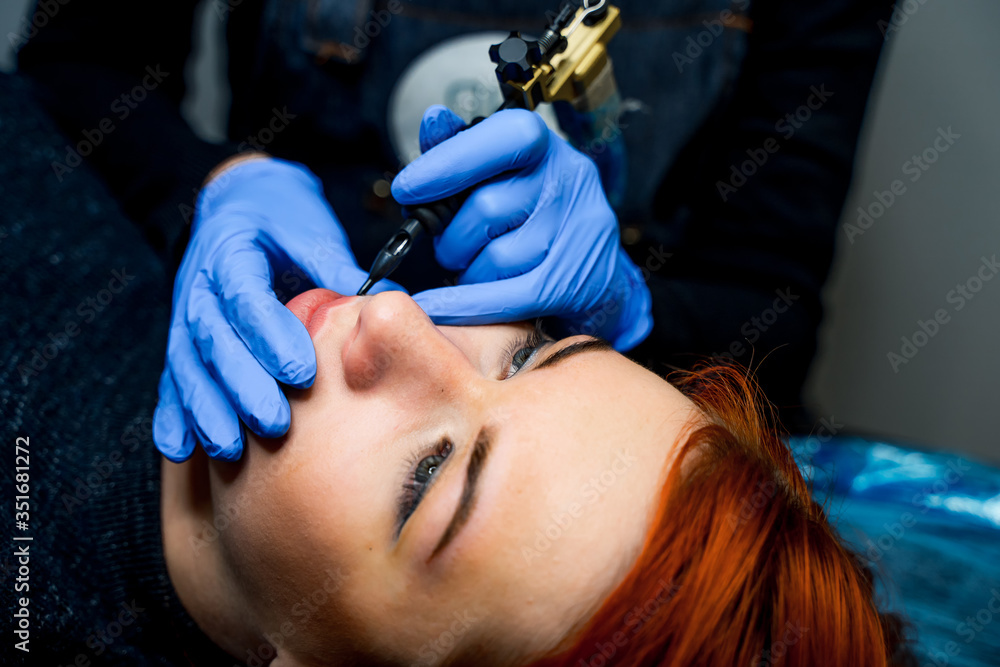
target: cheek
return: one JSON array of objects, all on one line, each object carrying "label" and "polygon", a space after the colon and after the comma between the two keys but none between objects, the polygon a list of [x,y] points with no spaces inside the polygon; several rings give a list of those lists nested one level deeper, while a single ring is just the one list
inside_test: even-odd
[{"label": "cheek", "polygon": [[262,445],[255,445],[246,454],[246,467],[238,474],[239,484],[231,484],[219,497],[217,516],[228,515],[217,534],[228,565],[245,588],[251,599],[267,599],[276,614],[304,613],[299,603],[315,594],[323,599],[323,605],[338,605],[346,589],[338,582],[335,587],[340,592],[337,597],[317,592],[334,585],[327,581],[332,575],[337,582],[358,576],[370,566],[369,549],[374,543],[374,528],[381,525],[379,509],[383,505],[376,500],[370,458],[325,456],[296,438],[286,440],[271,452]]},{"label": "cheek", "polygon": [[384,437],[386,420],[384,403],[378,396],[350,391],[346,386],[342,377],[333,373],[323,372],[322,363],[313,385],[307,389],[283,388],[291,409],[291,426],[283,439],[301,448],[307,448],[317,455],[324,456],[357,455],[350,447],[357,444],[378,442]]}]

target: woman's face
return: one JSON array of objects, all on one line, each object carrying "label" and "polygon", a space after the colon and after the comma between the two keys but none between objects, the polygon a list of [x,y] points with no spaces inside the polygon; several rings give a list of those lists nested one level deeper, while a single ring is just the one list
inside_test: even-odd
[{"label": "woman's face", "polygon": [[232,523],[221,535],[223,554],[248,598],[259,603],[247,612],[279,648],[279,662],[310,662],[308,656],[341,652],[352,661],[435,664],[471,646],[489,646],[489,655],[523,655],[550,647],[599,606],[632,564],[641,547],[675,445],[697,414],[693,404],[658,376],[586,336],[523,345],[534,329],[530,325],[435,326],[408,295],[397,292],[339,299],[327,290],[313,290],[294,299],[288,307],[308,326],[319,366],[312,388],[286,391],[292,410],[292,429],[278,441],[251,438],[239,464],[211,463],[216,513],[228,513]]}]

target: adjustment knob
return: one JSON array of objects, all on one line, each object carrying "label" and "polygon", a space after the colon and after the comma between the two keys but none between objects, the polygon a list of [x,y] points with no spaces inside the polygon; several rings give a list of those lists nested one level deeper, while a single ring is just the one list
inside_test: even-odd
[{"label": "adjustment knob", "polygon": [[501,83],[512,82],[525,83],[533,77],[532,68],[541,61],[541,51],[537,41],[523,39],[518,31],[512,31],[509,36],[503,42],[491,46],[489,52],[491,61],[497,63],[496,72]]}]

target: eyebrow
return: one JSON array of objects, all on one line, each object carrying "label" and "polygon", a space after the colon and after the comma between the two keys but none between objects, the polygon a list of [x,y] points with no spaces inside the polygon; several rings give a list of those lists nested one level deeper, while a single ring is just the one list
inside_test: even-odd
[{"label": "eyebrow", "polygon": [[[454,514],[438,543],[427,560],[428,563],[440,553],[455,537],[467,522],[475,505],[479,480],[489,454],[492,450],[493,434],[491,429],[484,426],[477,435],[466,473],[466,479],[458,505]],[[608,341],[600,338],[593,338],[568,345],[551,354],[543,360],[524,371],[526,373],[554,366],[575,355],[589,351],[605,351],[615,349]]]}]

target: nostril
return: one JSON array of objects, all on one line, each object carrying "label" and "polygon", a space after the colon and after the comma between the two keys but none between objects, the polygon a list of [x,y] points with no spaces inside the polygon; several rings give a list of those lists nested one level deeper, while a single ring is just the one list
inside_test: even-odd
[{"label": "nostril", "polygon": [[362,324],[360,318],[345,342],[342,352],[342,362],[345,380],[349,387],[356,390],[365,388],[370,386],[378,380],[378,364],[374,361],[383,354],[377,350],[377,341],[372,340],[372,337],[362,330]]},{"label": "nostril", "polygon": [[432,321],[408,295],[398,292],[384,292],[371,297],[359,313],[357,324],[345,342],[342,352],[342,359],[346,383],[354,389],[370,387],[405,362],[427,352],[425,344],[433,326]]},{"label": "nostril", "polygon": [[359,325],[355,333],[345,344],[343,355],[343,364],[346,382],[354,389],[368,388],[382,379],[398,361],[397,356],[406,353],[405,346],[390,332],[373,333],[369,323],[364,325]]},{"label": "nostril", "polygon": [[392,362],[389,354],[382,350],[362,360],[362,369],[360,373],[363,380],[369,383],[376,381],[390,367]]}]

